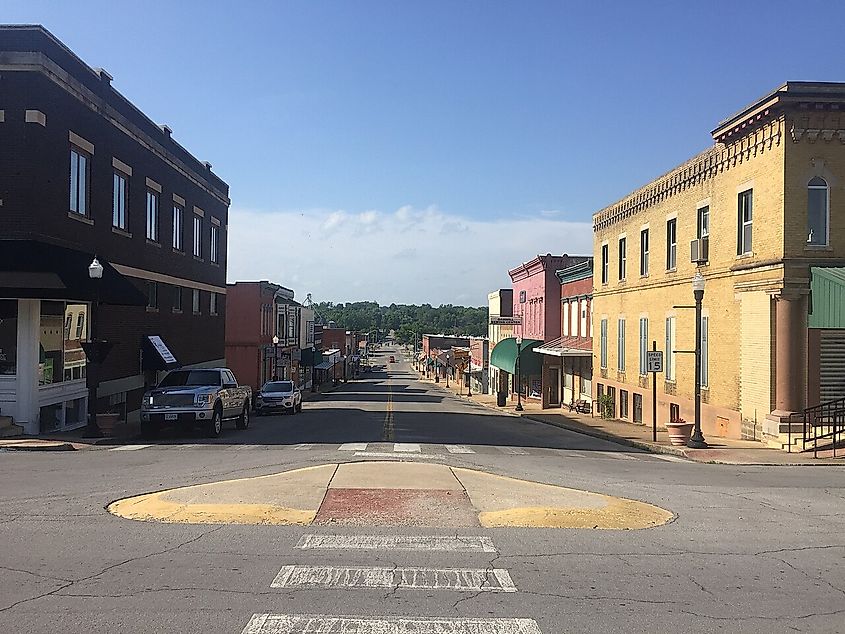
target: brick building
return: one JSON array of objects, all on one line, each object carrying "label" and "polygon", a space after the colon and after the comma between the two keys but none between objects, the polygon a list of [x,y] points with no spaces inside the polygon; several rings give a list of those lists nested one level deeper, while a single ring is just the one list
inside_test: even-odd
[{"label": "brick building", "polygon": [[514,325],[500,325],[492,323],[495,317],[513,317],[513,289],[507,289],[499,289],[488,294],[488,314],[491,321],[488,325],[488,350],[487,361],[489,375],[488,380],[488,390],[490,394],[508,391],[508,375],[503,371],[489,363],[490,354],[497,343],[502,340],[513,336]]},{"label": "brick building", "polygon": [[[144,388],[155,381],[160,370],[172,366],[212,366],[224,363],[224,335],[226,255],[229,198],[227,184],[174,140],[168,127],[154,123],[114,88],[106,71],[89,67],[42,26],[4,26],[0,28],[0,182],[3,221],[0,234],[0,410],[30,433],[72,428],[84,423],[89,389],[98,383],[96,410],[112,409],[131,417],[138,410]],[[80,352],[80,341],[106,340],[113,346],[102,364],[93,367]],[[88,269],[95,255],[103,268],[102,280],[90,279]]]},{"label": "brick building", "polygon": [[239,282],[227,285],[227,305],[226,312],[227,326],[225,340],[226,361],[241,384],[250,386],[255,390],[274,378],[283,379],[297,378],[293,358],[300,355],[299,338],[298,304],[294,300],[294,291],[267,281]]},{"label": "brick building", "polygon": [[593,257],[555,273],[561,287],[561,320],[560,337],[535,348],[536,352],[543,355],[544,390],[543,397],[543,407],[557,407],[580,400],[591,400],[592,358],[592,294]]},{"label": "brick building", "polygon": [[591,256],[555,256],[547,254],[538,256],[508,272],[512,282],[512,316],[520,318],[521,324],[514,327],[514,337],[499,340],[490,352],[491,364],[500,370],[500,384],[502,371],[508,375],[508,386],[512,395],[519,389],[523,397],[547,400],[548,394],[544,389],[543,358],[533,350],[544,342],[559,338],[561,319],[561,285],[556,275],[556,271],[587,260]]},{"label": "brick building", "polygon": [[693,421],[695,374],[694,365],[695,329],[691,281],[697,270],[705,277],[701,344],[702,424],[705,435],[776,440],[785,429],[785,417],[823,399],[845,396],[845,374],[841,372],[845,331],[836,311],[827,310],[823,304],[843,295],[845,255],[845,83],[788,82],[725,120],[711,132],[715,145],[594,215],[594,316],[595,320],[594,355],[596,394],[613,394],[618,417],[639,422],[642,411],[651,412],[652,377],[646,372],[645,353],[654,340],[665,353],[665,372],[658,375],[658,421],[662,424],[675,415]]}]

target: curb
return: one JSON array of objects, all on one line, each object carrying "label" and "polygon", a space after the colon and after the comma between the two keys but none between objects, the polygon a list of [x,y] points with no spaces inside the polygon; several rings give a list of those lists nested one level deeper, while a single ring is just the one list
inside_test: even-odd
[{"label": "curb", "polygon": [[70,443],[59,443],[61,444],[47,445],[32,445],[28,446],[20,445],[15,446],[15,445],[8,446],[4,445],[0,445],[0,450],[24,452],[25,451],[29,452],[42,451],[76,451],[76,448]]},{"label": "curb", "polygon": [[[700,460],[695,458],[684,449],[670,446],[658,445],[642,441],[619,437],[602,431],[545,419],[533,414],[521,414],[492,407],[484,403],[472,401],[478,405],[501,414],[521,418],[556,427],[584,435],[593,437],[620,445],[640,449],[653,454],[660,454],[677,456],[698,464],[715,464],[735,466],[797,467],[845,467],[844,463],[826,462],[735,462],[717,459]],[[431,383],[432,386],[463,400],[470,400],[465,395],[457,394],[438,384]]]}]

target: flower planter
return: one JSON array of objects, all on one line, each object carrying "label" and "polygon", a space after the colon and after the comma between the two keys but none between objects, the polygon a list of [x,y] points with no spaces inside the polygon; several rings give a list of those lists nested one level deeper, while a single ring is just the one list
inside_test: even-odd
[{"label": "flower planter", "polygon": [[97,425],[104,436],[109,437],[113,436],[115,425],[121,420],[121,414],[110,413],[108,414],[97,414],[96,419]]},{"label": "flower planter", "polygon": [[670,443],[674,446],[684,446],[690,438],[694,424],[694,423],[683,421],[674,421],[666,423],[666,427],[669,435]]}]

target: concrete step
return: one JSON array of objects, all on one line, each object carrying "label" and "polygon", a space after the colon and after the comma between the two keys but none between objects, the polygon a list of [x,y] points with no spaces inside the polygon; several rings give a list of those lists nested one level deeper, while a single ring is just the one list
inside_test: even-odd
[{"label": "concrete step", "polygon": [[23,434],[23,427],[14,424],[12,417],[8,416],[0,416],[0,438],[7,438],[17,436]]}]

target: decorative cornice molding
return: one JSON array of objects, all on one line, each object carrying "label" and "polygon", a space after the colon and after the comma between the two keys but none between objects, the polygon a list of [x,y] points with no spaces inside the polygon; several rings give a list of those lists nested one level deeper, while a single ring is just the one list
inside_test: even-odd
[{"label": "decorative cornice molding", "polygon": [[706,181],[780,145],[784,134],[785,121],[782,116],[774,120],[766,122],[746,135],[727,145],[717,144],[624,198],[594,214],[593,219],[593,231],[597,232],[605,229],[621,221]]},{"label": "decorative cornice molding", "polygon": [[[125,116],[51,59],[41,52],[6,52],[0,53],[0,72],[35,72],[43,75],[52,81],[91,110],[104,118],[108,122],[154,154],[200,188],[228,207],[231,203],[229,196],[220,191],[210,183],[201,179],[198,171],[188,166],[178,157],[129,120]],[[138,108],[126,100],[130,106],[141,112]]]}]

